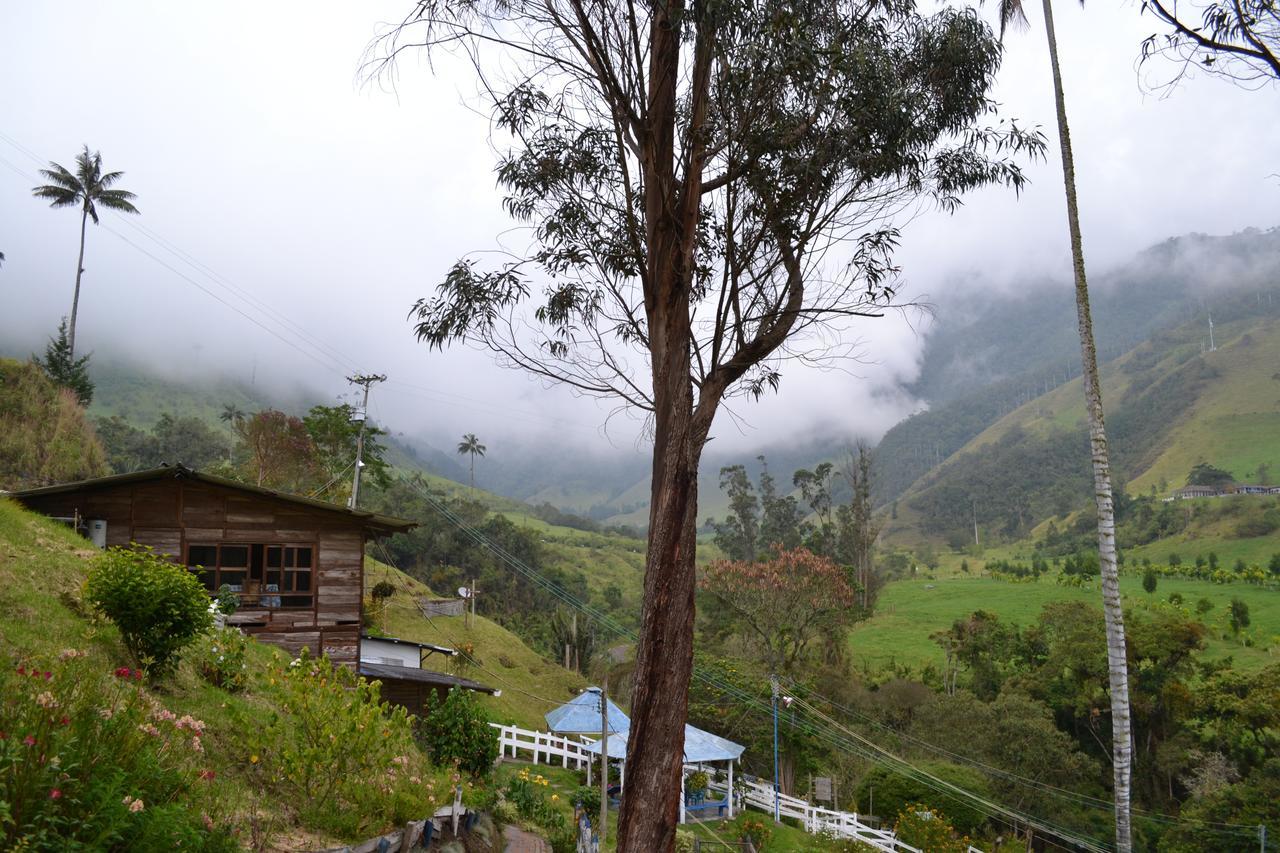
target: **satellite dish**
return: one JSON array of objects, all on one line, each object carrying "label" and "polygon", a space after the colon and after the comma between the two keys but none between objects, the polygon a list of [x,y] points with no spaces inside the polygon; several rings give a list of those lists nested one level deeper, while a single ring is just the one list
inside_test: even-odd
[{"label": "satellite dish", "polygon": [[466,586],[458,587],[458,596],[465,599],[470,598],[471,592]]}]

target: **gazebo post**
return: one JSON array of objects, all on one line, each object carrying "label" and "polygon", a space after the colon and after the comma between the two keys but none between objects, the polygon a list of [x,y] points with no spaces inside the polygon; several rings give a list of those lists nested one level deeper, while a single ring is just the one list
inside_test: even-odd
[{"label": "gazebo post", "polygon": [[727,798],[728,816],[731,820],[734,816],[734,777],[733,772],[734,760],[730,759],[728,763],[728,789]]}]

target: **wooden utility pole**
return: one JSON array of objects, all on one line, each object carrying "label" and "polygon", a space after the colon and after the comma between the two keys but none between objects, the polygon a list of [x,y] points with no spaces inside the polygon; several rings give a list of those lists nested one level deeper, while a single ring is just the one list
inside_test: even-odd
[{"label": "wooden utility pole", "polygon": [[601,722],[601,802],[599,820],[599,837],[600,847],[603,848],[607,833],[608,799],[608,740],[609,736],[607,710],[608,673],[606,668],[600,694]]},{"label": "wooden utility pole", "polygon": [[355,418],[360,424],[354,469],[352,492],[349,500],[348,507],[354,510],[357,506],[361,475],[364,465],[362,457],[365,431],[367,422],[367,411],[370,386],[387,380],[385,375],[354,375],[347,378],[350,383],[363,386],[364,391],[362,404],[354,413]]}]

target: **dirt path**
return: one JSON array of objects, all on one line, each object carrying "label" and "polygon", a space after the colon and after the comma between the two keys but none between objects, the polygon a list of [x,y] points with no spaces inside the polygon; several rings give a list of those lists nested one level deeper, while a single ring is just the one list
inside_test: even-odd
[{"label": "dirt path", "polygon": [[504,853],[551,853],[551,848],[547,841],[535,835],[531,834],[512,825],[508,824],[504,828],[503,834],[504,844]]}]

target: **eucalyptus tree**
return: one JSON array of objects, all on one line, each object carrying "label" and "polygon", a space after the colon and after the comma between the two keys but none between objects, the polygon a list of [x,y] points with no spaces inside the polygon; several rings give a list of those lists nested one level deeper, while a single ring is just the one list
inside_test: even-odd
[{"label": "eucalyptus tree", "polygon": [[474,491],[474,470],[475,460],[477,456],[483,457],[487,449],[485,445],[482,444],[474,433],[466,433],[457,446],[457,453],[461,455],[469,455],[470,459],[470,486]]},{"label": "eucalyptus tree", "polygon": [[1177,70],[1168,85],[1175,83],[1193,67],[1248,87],[1280,83],[1280,2],[1276,0],[1167,0],[1144,0],[1141,11],[1151,14],[1166,27],[1166,32],[1150,34],[1142,43],[1142,60],[1159,55],[1174,62]]},{"label": "eucalyptus tree", "polygon": [[426,48],[436,62],[448,51],[473,68],[480,96],[493,111],[498,180],[509,215],[527,226],[528,244],[499,260],[462,257],[413,309],[416,335],[433,348],[461,341],[489,348],[499,362],[642,413],[654,443],[641,636],[636,656],[625,797],[619,828],[619,851],[670,851],[678,809],[684,724],[692,669],[698,465],[717,413],[728,400],[756,398],[779,386],[786,365],[833,361],[853,353],[846,334],[860,318],[880,316],[896,299],[894,253],[903,216],[931,201],[951,210],[971,188],[991,184],[1022,187],[1021,157],[1041,154],[1042,136],[996,118],[990,91],[1002,51],[990,28],[971,10],[947,9],[923,16],[911,0],[654,0],[421,0],[406,19],[371,45],[370,72],[392,73],[401,52]]},{"label": "eucalyptus tree", "polygon": [[[1107,649],[1112,732],[1112,756],[1116,849],[1120,853],[1132,850],[1130,809],[1132,756],[1131,715],[1123,608],[1119,587],[1112,477],[1082,241],[1074,163],[1051,0],[1041,0],[1053,83],[1073,270],[1078,332],[1080,341],[1096,513],[1099,566]],[[1002,36],[1008,24],[1026,24],[1022,0],[998,0]]]},{"label": "eucalyptus tree", "polygon": [[140,213],[132,202],[136,195],[126,190],[111,188],[124,175],[120,171],[103,173],[101,152],[92,152],[86,144],[76,159],[76,169],[74,173],[58,163],[50,162],[50,169],[42,169],[39,173],[52,183],[32,188],[33,196],[50,200],[50,206],[55,208],[81,206],[82,218],[73,303],[69,324],[69,357],[74,357],[78,306],[83,268],[87,220],[91,219],[99,225],[98,204],[105,208],[136,214]]}]

